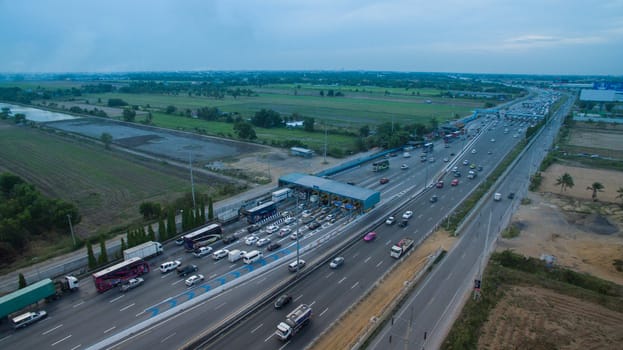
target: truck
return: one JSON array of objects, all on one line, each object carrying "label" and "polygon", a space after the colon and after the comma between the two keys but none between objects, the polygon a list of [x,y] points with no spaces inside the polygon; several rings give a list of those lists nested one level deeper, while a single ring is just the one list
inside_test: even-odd
[{"label": "truck", "polygon": [[285,188],[272,192],[272,202],[276,203],[284,200],[292,196],[292,189],[288,188]]},{"label": "truck", "polygon": [[245,252],[238,249],[234,249],[228,253],[228,260],[233,263],[243,258],[245,254]]},{"label": "truck", "polygon": [[403,238],[397,243],[391,247],[391,251],[390,253],[391,257],[398,259],[403,256],[403,254],[407,252],[410,248],[411,249],[414,243],[414,240],[410,238],[406,237],[404,238]]},{"label": "truck", "polygon": [[500,201],[502,197],[501,193],[496,193],[498,192],[494,193],[494,201]]},{"label": "truck", "polygon": [[290,338],[311,321],[312,311],[311,307],[305,304],[301,304],[295,309],[287,315],[285,321],[278,324],[275,334],[280,340],[285,341],[289,340]]},{"label": "truck", "polygon": [[78,289],[78,279],[72,276],[66,276],[53,282],[49,277],[6,295],[0,297],[0,319],[6,316],[22,309],[30,305],[35,304],[43,299],[50,300],[61,296],[64,292]]},{"label": "truck", "polygon": [[153,256],[161,254],[163,252],[163,248],[162,244],[158,242],[149,241],[134,247],[126,249],[123,252],[124,260],[128,260],[132,258],[137,257],[144,259]]}]

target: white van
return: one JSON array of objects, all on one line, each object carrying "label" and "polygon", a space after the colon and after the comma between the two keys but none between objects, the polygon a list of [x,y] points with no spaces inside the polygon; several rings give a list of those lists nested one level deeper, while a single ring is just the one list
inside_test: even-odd
[{"label": "white van", "polygon": [[246,264],[251,264],[261,259],[263,256],[262,252],[258,251],[259,250],[254,250],[249,252],[244,255],[243,262]]},{"label": "white van", "polygon": [[166,273],[170,271],[174,270],[181,265],[181,262],[177,260],[173,261],[169,261],[161,264],[159,268],[161,272],[162,273]]}]

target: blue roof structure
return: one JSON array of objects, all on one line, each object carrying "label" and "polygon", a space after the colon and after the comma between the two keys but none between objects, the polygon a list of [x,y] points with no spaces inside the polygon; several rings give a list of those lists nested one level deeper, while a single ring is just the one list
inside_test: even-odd
[{"label": "blue roof structure", "polygon": [[292,173],[280,177],[279,182],[281,186],[291,184],[318,191],[337,195],[342,197],[349,198],[361,202],[364,210],[370,209],[380,202],[380,192],[357,186],[346,184],[340,182],[311,175],[299,173]]}]

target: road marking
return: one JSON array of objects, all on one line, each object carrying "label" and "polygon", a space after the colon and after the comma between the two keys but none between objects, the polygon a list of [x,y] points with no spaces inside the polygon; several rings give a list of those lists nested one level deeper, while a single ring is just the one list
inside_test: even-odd
[{"label": "road marking", "polygon": [[323,317],[322,316],[328,309],[327,307],[326,309],[322,311],[319,315],[319,317]]},{"label": "road marking", "polygon": [[124,297],[125,296],[124,294],[120,296],[109,301],[109,303],[112,303]]},{"label": "road marking", "polygon": [[44,335],[45,335],[63,326],[63,324],[61,324],[57,326],[46,331],[41,334]]},{"label": "road marking", "polygon": [[71,349],[69,350],[74,350],[80,348],[81,346],[81,344],[79,344],[77,345]]},{"label": "road marking", "polygon": [[0,341],[2,341],[9,338],[10,337],[12,336],[10,335],[7,336],[3,338],[0,338]]},{"label": "road marking", "polygon": [[137,317],[138,317],[144,314],[145,312],[145,310],[144,310],[139,313],[134,316]]},{"label": "road marking", "polygon": [[427,221],[431,221],[432,220],[432,216],[428,217]]},{"label": "road marking", "polygon": [[115,326],[112,327],[104,331],[104,333],[107,333],[115,329],[117,327]]},{"label": "road marking", "polygon": [[171,284],[171,285],[175,285],[183,281],[184,281],[184,279],[180,279],[172,283]]},{"label": "road marking", "polygon": [[71,337],[73,336],[71,334],[67,336],[66,337],[59,340],[51,344],[51,346],[54,346],[61,342],[66,340],[70,338]]},{"label": "road marking", "polygon": [[161,343],[165,342],[167,340],[177,334],[175,332],[170,335],[162,339],[160,342]]},{"label": "road marking", "polygon": [[131,307],[135,305],[135,303],[131,303],[133,304],[130,304],[120,309],[119,311],[124,311]]},{"label": "road marking", "polygon": [[314,301],[309,305],[310,307],[314,305],[316,301]]},{"label": "road marking", "polygon": [[371,256],[367,257],[364,261],[364,263],[367,263],[371,258]]},{"label": "road marking", "polygon": [[207,278],[209,279],[212,279],[218,275],[216,273],[211,275]]},{"label": "road marking", "polygon": [[435,300],[435,296],[434,296],[430,299],[429,300],[427,304],[428,305],[429,305]]},{"label": "road marking", "polygon": [[452,276],[453,272],[452,270],[447,276],[445,279],[446,280],[447,280]]},{"label": "road marking", "polygon": [[391,240],[388,240],[385,244],[386,246],[390,244],[391,244]]},{"label": "road marking", "polygon": [[383,262],[383,260],[380,260],[382,261],[378,261],[380,262],[376,264],[376,267],[379,267]]},{"label": "road marking", "polygon": [[301,297],[302,298],[303,295],[300,295],[294,299],[294,301],[298,301]]},{"label": "road marking", "polygon": [[338,280],[338,284],[341,284],[346,278],[347,277],[343,277],[339,282]]},{"label": "road marking", "polygon": [[333,275],[333,272],[328,273],[325,277],[326,278],[328,278]]},{"label": "road marking", "polygon": [[359,254],[360,253],[355,253],[353,256],[353,258],[356,258]]},{"label": "road marking", "polygon": [[256,284],[260,284],[261,283],[267,279],[266,277],[265,277],[261,279],[256,282]]},{"label": "road marking", "polygon": [[423,214],[420,214],[418,217],[418,219],[421,219],[423,216]]},{"label": "road marking", "polygon": [[359,281],[358,281],[350,288],[352,289],[356,287],[359,283]]},{"label": "road marking", "polygon": [[72,306],[74,308],[79,306],[85,303],[86,302],[82,301],[81,302]]},{"label": "road marking", "polygon": [[257,326],[257,327],[252,330],[251,329],[251,334],[252,334],[256,331],[263,326],[263,323]]},{"label": "road marking", "polygon": [[266,342],[268,341],[273,337],[274,333],[272,333],[263,341]]},{"label": "road marking", "polygon": [[227,304],[225,303],[223,303],[215,307],[215,310],[217,310]]}]

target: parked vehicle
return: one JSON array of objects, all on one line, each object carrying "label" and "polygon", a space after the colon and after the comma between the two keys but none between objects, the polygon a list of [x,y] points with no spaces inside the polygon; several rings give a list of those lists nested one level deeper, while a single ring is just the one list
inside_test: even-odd
[{"label": "parked vehicle", "polygon": [[196,272],[198,269],[197,265],[189,264],[190,265],[180,266],[176,269],[178,276],[183,277],[184,277],[192,273],[192,272]]},{"label": "parked vehicle", "polygon": [[144,283],[144,279],[140,277],[139,277],[128,280],[120,286],[120,292],[125,292],[131,289],[133,289],[143,284]]},{"label": "parked vehicle", "polygon": [[395,258],[398,259],[412,247],[414,243],[414,240],[410,238],[403,238],[397,243],[391,247],[390,256]]},{"label": "parked vehicle", "polygon": [[163,248],[162,244],[158,242],[149,241],[131,248],[125,249],[123,252],[124,260],[128,260],[135,257],[146,259],[146,258],[161,254],[163,252]]},{"label": "parked vehicle", "polygon": [[287,341],[295,334],[311,321],[312,312],[312,308],[305,304],[301,304],[295,309],[287,315],[285,321],[281,322],[277,325],[277,329],[275,333],[278,338],[283,341]]}]

